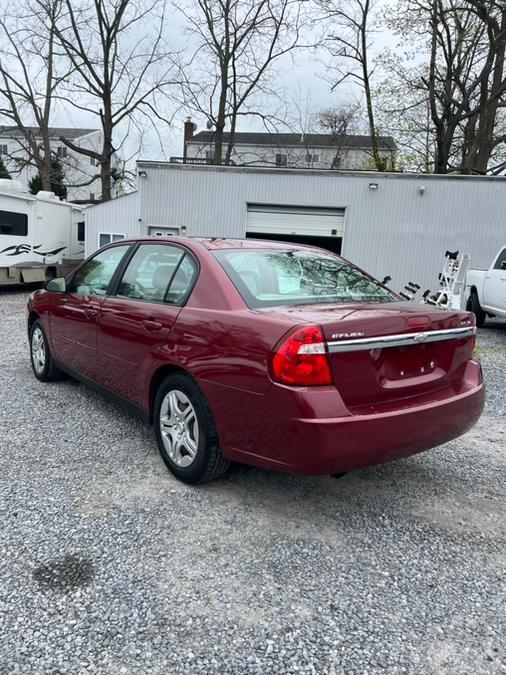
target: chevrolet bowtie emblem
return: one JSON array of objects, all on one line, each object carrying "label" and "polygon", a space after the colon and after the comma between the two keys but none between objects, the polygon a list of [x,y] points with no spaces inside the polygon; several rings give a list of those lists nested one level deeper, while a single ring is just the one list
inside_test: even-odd
[{"label": "chevrolet bowtie emblem", "polygon": [[424,342],[427,338],[428,337],[427,333],[418,333],[420,334],[416,334],[414,338],[416,342],[420,342],[418,343]]}]

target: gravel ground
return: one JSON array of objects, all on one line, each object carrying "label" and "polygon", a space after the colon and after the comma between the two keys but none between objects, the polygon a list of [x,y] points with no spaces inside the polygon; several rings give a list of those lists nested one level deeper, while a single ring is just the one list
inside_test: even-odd
[{"label": "gravel ground", "polygon": [[504,492],[506,420],[505,414],[506,324],[495,323],[480,331],[478,342],[488,387],[488,406],[478,426],[464,437],[441,448],[393,464],[350,474],[338,481],[329,477],[297,477],[238,466],[226,480],[194,489],[179,483],[164,469],[149,427],[74,381],[44,385],[35,380],[29,366],[24,311],[26,293],[11,290],[0,292],[0,673],[134,673],[235,674],[298,673],[454,673],[459,675],[506,672]]}]

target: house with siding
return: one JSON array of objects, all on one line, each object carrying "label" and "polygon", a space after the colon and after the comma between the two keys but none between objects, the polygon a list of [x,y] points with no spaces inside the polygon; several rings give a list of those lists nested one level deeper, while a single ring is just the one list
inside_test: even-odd
[{"label": "house with siding", "polygon": [[[67,201],[93,201],[99,198],[101,193],[100,179],[96,177],[99,171],[94,159],[74,151],[64,144],[60,137],[64,137],[76,145],[90,150],[99,151],[102,144],[102,132],[96,129],[55,127],[50,129],[50,142],[52,154],[60,160],[63,167],[66,185],[68,185]],[[26,140],[24,135],[17,127],[7,126],[0,126],[0,155],[12,178],[20,182],[23,190],[27,191],[29,182],[37,173],[37,169],[30,160],[26,147]],[[39,129],[35,127],[28,127],[35,137],[42,142]]]},{"label": "house with siding", "polygon": [[[230,164],[238,166],[248,166],[319,169],[368,170],[375,170],[373,157],[371,137],[366,135],[278,133],[254,132],[236,132],[234,136]],[[214,131],[201,131],[196,134],[191,133],[195,126],[191,120],[185,124],[185,141],[184,156],[187,162],[202,163],[211,163],[214,155]],[[389,170],[395,169],[396,144],[391,136],[380,136],[379,141],[379,153]],[[225,153],[230,141],[230,134],[225,132],[223,145]]]}]

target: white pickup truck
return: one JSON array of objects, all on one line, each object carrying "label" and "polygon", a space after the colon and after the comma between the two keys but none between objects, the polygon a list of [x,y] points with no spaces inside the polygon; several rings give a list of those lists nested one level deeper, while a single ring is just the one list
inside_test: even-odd
[{"label": "white pickup truck", "polygon": [[495,258],[489,270],[468,270],[466,277],[466,294],[467,300],[466,309],[475,313],[477,326],[482,326],[487,316],[497,316],[506,319],[506,246],[504,246]]}]

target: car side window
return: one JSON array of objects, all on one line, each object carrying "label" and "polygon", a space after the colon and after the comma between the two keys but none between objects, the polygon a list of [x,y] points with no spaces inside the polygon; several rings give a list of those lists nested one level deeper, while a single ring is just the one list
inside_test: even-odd
[{"label": "car side window", "polygon": [[[194,265],[186,254],[184,250],[171,245],[149,244],[141,244],[132,258],[119,285],[117,295],[124,298],[154,302],[165,302],[176,305],[183,296],[181,290],[185,284],[184,273],[188,268],[188,264],[192,270]],[[184,288],[188,289],[193,280],[193,275],[190,275],[190,279]],[[168,289],[170,283],[170,293]]]},{"label": "car side window", "polygon": [[180,305],[184,303],[193,284],[197,273],[197,268],[195,263],[189,255],[185,254],[176,272],[171,281],[169,288],[167,292],[166,301],[175,305]]},{"label": "car side window", "polygon": [[71,284],[70,292],[79,295],[94,295],[105,296],[107,290],[115,271],[130,247],[129,245],[123,245],[110,248],[100,252],[83,266],[73,277]]},{"label": "car side window", "polygon": [[497,258],[494,268],[500,270],[504,269],[503,265],[506,261],[506,248],[504,248],[501,252]]}]

